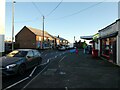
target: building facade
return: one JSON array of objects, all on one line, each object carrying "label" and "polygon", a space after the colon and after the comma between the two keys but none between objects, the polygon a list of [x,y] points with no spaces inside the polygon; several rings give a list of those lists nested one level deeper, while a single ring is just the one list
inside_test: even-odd
[{"label": "building facade", "polygon": [[44,31],[44,42],[43,39],[43,31],[41,30],[30,27],[28,27],[24,26],[20,31],[20,33],[19,31],[15,37],[15,43],[17,44],[18,48],[32,48],[43,49],[54,48],[58,45],[64,45],[68,44],[68,40],[64,39],[60,37],[55,37],[48,33],[49,32]]},{"label": "building facade", "polygon": [[120,54],[120,19],[117,20],[113,23],[110,25],[109,25],[106,27],[100,30],[99,31],[99,35],[100,49],[100,56],[101,56],[116,64],[120,65],[120,56],[119,58]]},{"label": "building facade", "polygon": [[43,31],[38,29],[33,28],[24,26],[20,31],[21,32],[17,32],[19,33],[15,36],[15,41],[17,45],[18,43],[20,49],[21,48],[41,48],[42,50],[42,47],[46,48],[50,48],[51,46],[52,44],[53,46],[53,42],[54,38],[51,36],[53,35],[51,35],[45,31],[44,34],[44,43],[43,40]]}]

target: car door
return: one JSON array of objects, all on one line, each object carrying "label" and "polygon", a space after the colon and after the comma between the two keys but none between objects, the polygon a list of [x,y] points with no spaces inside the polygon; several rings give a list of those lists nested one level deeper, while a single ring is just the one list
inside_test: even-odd
[{"label": "car door", "polygon": [[27,67],[30,68],[34,66],[34,60],[33,62],[34,58],[34,55],[32,50],[31,50],[29,51],[28,52],[28,53],[26,57],[27,59]]},{"label": "car door", "polygon": [[33,50],[34,56],[34,61],[37,66],[38,64],[39,62],[40,64],[41,57],[40,53],[36,50]]}]

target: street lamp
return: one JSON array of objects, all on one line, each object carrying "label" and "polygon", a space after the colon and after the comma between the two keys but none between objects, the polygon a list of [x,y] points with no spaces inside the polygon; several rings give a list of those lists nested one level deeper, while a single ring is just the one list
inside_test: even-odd
[{"label": "street lamp", "polygon": [[13,0],[12,1],[12,50],[14,50],[14,3],[17,3]]}]

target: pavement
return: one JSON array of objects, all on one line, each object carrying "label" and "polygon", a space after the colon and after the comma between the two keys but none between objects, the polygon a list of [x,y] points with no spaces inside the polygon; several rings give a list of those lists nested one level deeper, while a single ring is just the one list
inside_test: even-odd
[{"label": "pavement", "polygon": [[106,60],[102,60],[101,58],[94,58],[89,54],[83,54],[83,51],[81,50],[80,49],[79,54],[69,52],[57,58],[49,63],[47,68],[40,74],[28,83],[25,87],[25,89],[30,88],[63,88],[66,90],[74,88],[119,88],[120,90],[120,67],[111,63]]}]

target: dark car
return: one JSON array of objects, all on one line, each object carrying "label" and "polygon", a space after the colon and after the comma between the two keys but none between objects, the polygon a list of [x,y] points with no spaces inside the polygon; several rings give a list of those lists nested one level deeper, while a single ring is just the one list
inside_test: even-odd
[{"label": "dark car", "polygon": [[19,73],[21,75],[22,75],[26,72],[25,71],[41,63],[42,61],[41,55],[39,51],[32,49],[17,49],[19,50],[15,50],[10,53],[9,54],[5,56],[0,58],[0,64],[2,63],[1,67],[0,68],[1,70],[2,68],[2,72],[3,76],[13,75]]}]

